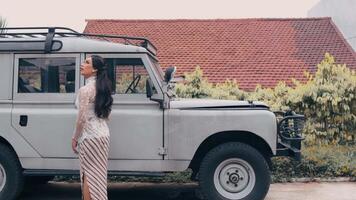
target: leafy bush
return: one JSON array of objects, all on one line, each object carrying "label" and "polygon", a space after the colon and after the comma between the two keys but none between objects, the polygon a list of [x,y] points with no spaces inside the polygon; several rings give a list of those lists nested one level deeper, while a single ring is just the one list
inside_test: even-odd
[{"label": "leafy bush", "polygon": [[289,158],[283,157],[279,157],[273,158],[273,162],[272,179],[275,182],[282,182],[289,181],[293,178],[300,178],[304,177],[315,178],[343,177],[356,177],[356,146],[334,145],[324,145],[322,146],[311,146],[303,148],[302,158],[302,162],[297,162]]},{"label": "leafy bush", "polygon": [[203,77],[203,73],[199,66],[197,66],[195,70],[191,73],[186,73],[185,76],[186,85],[181,84],[177,84],[175,88],[176,90],[176,94],[181,97],[188,98],[204,98],[209,97],[211,96],[212,84],[211,84],[204,78]]},{"label": "leafy bush", "polygon": [[[0,28],[6,28],[6,23],[7,25],[6,19],[0,16]],[[0,30],[0,33],[2,33],[6,31]]]},{"label": "leafy bush", "polygon": [[343,65],[336,64],[334,59],[331,55],[326,54],[324,59],[318,66],[315,75],[305,72],[307,79],[305,83],[293,80],[294,87],[287,86],[284,82],[280,82],[273,88],[264,88],[258,85],[253,92],[247,92],[240,90],[236,81],[226,80],[226,82],[214,85],[208,82],[203,76],[203,71],[198,67],[191,73],[185,73],[186,81],[182,84],[177,84],[176,89],[176,93],[178,97],[191,98],[207,98],[222,99],[245,100],[253,100],[262,101],[269,105],[272,111],[285,111],[291,109],[304,114],[307,119],[306,125],[304,131],[306,138],[305,143],[309,145],[318,144],[354,144],[356,140],[356,77],[355,72]]},{"label": "leafy bush", "polygon": [[291,108],[287,105],[288,97],[292,88],[288,87],[285,83],[286,82],[279,82],[276,86],[275,88],[268,88],[264,89],[261,85],[257,85],[254,92],[249,93],[248,100],[261,101],[265,103],[270,106],[271,111],[285,111],[290,109]]},{"label": "leafy bush", "polygon": [[[125,93],[129,86],[132,82],[134,79],[133,74],[131,73],[121,73],[117,81],[116,82],[116,93],[120,93],[121,94]],[[148,77],[148,75],[146,74],[140,74],[141,76],[136,88],[135,87],[136,92],[141,94],[146,92],[146,81]],[[133,92],[129,90],[128,93],[132,93]],[[134,85],[133,86],[132,84],[131,89],[133,89]]]},{"label": "leafy bush", "polygon": [[308,119],[306,130],[307,142],[315,141],[319,143],[324,143],[341,144],[349,142],[354,142],[356,138],[356,79],[355,72],[351,70],[344,65],[335,64],[334,58],[327,53],[324,60],[318,65],[318,69],[314,76],[308,75],[309,81],[304,84],[296,82],[297,86],[291,92],[287,103],[294,109],[305,114]]}]

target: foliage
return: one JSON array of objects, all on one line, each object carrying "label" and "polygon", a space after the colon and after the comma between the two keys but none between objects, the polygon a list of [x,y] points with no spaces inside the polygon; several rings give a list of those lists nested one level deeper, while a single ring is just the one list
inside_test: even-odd
[{"label": "foliage", "polygon": [[280,82],[273,88],[264,88],[259,84],[253,92],[246,92],[239,89],[236,81],[228,80],[224,83],[214,85],[208,82],[203,76],[202,70],[198,67],[191,73],[186,74],[186,80],[184,84],[177,84],[176,89],[176,93],[178,97],[191,98],[206,98],[262,101],[271,107],[271,111],[285,111],[291,109],[299,113],[303,113],[307,119],[304,131],[306,138],[306,144],[353,144],[356,140],[356,79],[355,72],[351,70],[344,65],[336,64],[334,59],[331,55],[326,54],[324,59],[317,67],[317,72],[313,75],[305,71],[307,81],[303,83],[293,79],[294,87],[287,86],[285,82]]},{"label": "foliage", "polygon": [[237,80],[230,81],[232,80],[227,80],[223,83],[219,83],[215,85],[211,91],[211,97],[215,99],[220,99],[239,100],[243,100],[247,98],[247,93],[239,89],[238,85],[236,81]]},{"label": "foliage", "polygon": [[211,92],[212,84],[211,84],[204,78],[203,77],[203,73],[199,66],[197,66],[195,70],[191,73],[186,73],[185,76],[186,85],[181,84],[177,84],[175,88],[176,90],[176,94],[181,97],[188,98],[204,98],[209,97],[211,96]]},{"label": "foliage", "polygon": [[184,98],[206,98],[223,99],[238,100],[242,100],[246,98],[247,93],[239,89],[236,81],[227,80],[223,83],[219,83],[215,85],[208,82],[207,79],[203,78],[203,72],[198,65],[193,72],[189,73],[185,73],[185,84],[177,84],[175,88],[177,96]]},{"label": "foliage", "polygon": [[[118,77],[116,83],[116,93],[121,94],[125,93],[125,92],[128,88],[134,79],[133,74],[131,73],[123,73],[119,76]],[[149,75],[141,74],[140,73],[141,77],[135,89],[137,94],[142,94],[146,93],[146,81]],[[128,93],[133,93],[133,92],[129,90]],[[135,86],[133,85],[130,87],[132,88]]]},{"label": "foliage", "polygon": [[285,111],[290,109],[291,108],[287,105],[288,97],[292,89],[285,84],[285,82],[279,82],[276,86],[275,88],[268,88],[264,89],[261,85],[257,85],[254,92],[251,92],[248,97],[249,100],[260,101],[261,101],[269,105],[272,111]]},{"label": "foliage", "polygon": [[[6,19],[0,16],[0,28],[5,28],[7,23],[6,24]],[[1,30],[0,29],[0,33],[3,33],[5,31]]]},{"label": "foliage", "polygon": [[356,81],[355,72],[343,65],[336,64],[334,58],[327,53],[324,60],[318,65],[318,69],[314,76],[308,74],[308,81],[304,84],[296,82],[297,87],[291,91],[288,101],[288,104],[294,109],[305,114],[308,119],[307,125],[306,127],[307,141],[311,141],[315,140],[320,143],[344,143],[350,141],[355,141],[356,137]]},{"label": "foliage", "polygon": [[349,177],[356,178],[356,146],[334,145],[322,145],[320,146],[311,146],[303,148],[303,152],[302,161],[298,162],[286,157],[279,157],[273,158],[273,162],[272,177],[273,182],[282,182],[289,181],[293,178],[300,178],[304,177],[315,178],[343,177]]}]

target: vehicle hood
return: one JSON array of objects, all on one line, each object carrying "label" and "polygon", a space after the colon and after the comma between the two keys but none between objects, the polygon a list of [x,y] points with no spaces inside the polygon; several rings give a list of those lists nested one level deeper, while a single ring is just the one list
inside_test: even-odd
[{"label": "vehicle hood", "polygon": [[181,99],[175,99],[170,101],[170,108],[173,109],[225,109],[246,108],[263,108],[268,109],[269,107],[265,104],[263,102],[253,101],[247,101],[227,100],[205,99],[187,99],[183,98]]}]

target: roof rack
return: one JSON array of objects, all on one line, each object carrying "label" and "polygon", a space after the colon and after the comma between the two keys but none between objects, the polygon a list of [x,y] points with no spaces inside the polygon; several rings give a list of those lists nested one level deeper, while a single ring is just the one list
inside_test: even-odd
[{"label": "roof rack", "polygon": [[[54,37],[87,37],[92,38],[103,39],[109,41],[111,41],[107,39],[120,39],[124,41],[119,43],[134,45],[139,46],[144,48],[154,55],[158,54],[157,53],[157,49],[147,38],[141,37],[134,37],[118,35],[92,34],[80,33],[69,28],[63,27],[9,27],[5,28],[0,28],[0,48],[0,52],[5,51],[44,51],[45,53],[49,53],[53,51],[59,51],[62,47],[63,43],[59,40],[55,40]],[[17,40],[20,39],[27,39],[29,38],[34,38],[39,40]],[[2,37],[10,40],[5,40],[1,39]],[[11,40],[12,39],[18,39],[16,40]]]}]

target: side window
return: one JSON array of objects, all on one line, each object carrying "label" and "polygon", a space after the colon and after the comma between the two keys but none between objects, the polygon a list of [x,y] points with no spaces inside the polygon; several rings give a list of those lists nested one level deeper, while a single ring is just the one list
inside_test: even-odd
[{"label": "side window", "polygon": [[113,87],[116,94],[146,94],[146,80],[149,79],[149,75],[141,59],[137,58],[106,58],[105,60],[109,67],[109,75],[113,82]]},{"label": "side window", "polygon": [[54,57],[52,58],[20,58],[19,61],[18,84],[18,93],[75,93],[75,72],[76,58],[72,57]]}]

